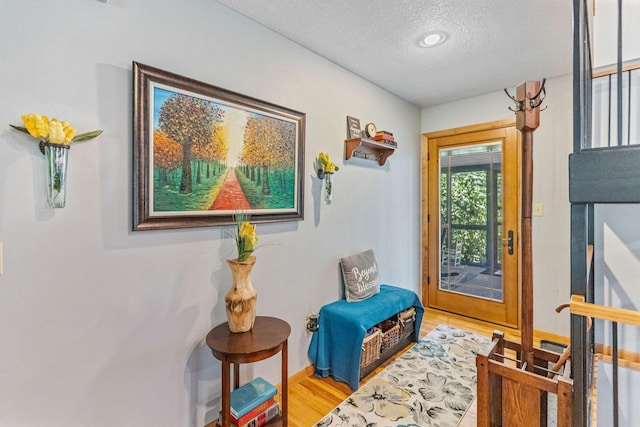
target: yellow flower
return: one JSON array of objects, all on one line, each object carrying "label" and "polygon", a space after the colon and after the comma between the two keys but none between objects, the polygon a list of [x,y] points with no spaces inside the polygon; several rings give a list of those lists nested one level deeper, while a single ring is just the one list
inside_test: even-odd
[{"label": "yellow flower", "polygon": [[38,138],[47,138],[49,134],[49,121],[47,116],[41,116],[37,114],[28,114],[21,117],[28,131],[33,137]]},{"label": "yellow flower", "polygon": [[76,135],[77,131],[76,129],[72,127],[68,121],[63,121],[62,124],[63,129],[65,136],[65,143],[70,143]]},{"label": "yellow flower", "polygon": [[100,135],[103,131],[99,130],[76,135],[77,130],[71,126],[68,121],[61,122],[56,119],[49,120],[47,116],[42,116],[38,114],[27,114],[22,116],[22,120],[26,127],[9,125],[15,129],[28,134],[45,142],[57,144],[69,144],[72,142],[79,142],[92,139]]},{"label": "yellow flower", "polygon": [[251,225],[249,222],[245,221],[240,224],[239,236],[247,242],[249,243],[252,248],[258,240],[257,236],[255,234],[256,225]]},{"label": "yellow flower", "polygon": [[339,169],[335,163],[331,162],[329,155],[329,154],[322,152],[320,152],[317,160],[318,164],[325,173],[333,173],[339,170]]},{"label": "yellow flower", "polygon": [[238,213],[233,216],[236,224],[235,237],[238,254],[238,262],[244,262],[251,256],[255,249],[255,245],[258,241],[255,231],[256,227],[249,222],[249,215],[242,213]]},{"label": "yellow flower", "polygon": [[63,131],[62,123],[56,120],[52,120],[49,124],[49,133],[48,138],[49,142],[56,144],[63,144],[65,139],[64,129]]}]

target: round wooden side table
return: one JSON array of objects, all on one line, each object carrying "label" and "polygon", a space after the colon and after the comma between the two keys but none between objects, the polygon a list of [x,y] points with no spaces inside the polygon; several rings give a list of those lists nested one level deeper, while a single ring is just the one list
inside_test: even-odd
[{"label": "round wooden side table", "polygon": [[257,316],[252,330],[242,333],[232,333],[226,322],[214,328],[207,334],[206,343],[211,349],[214,356],[222,362],[222,411],[221,423],[222,427],[230,427],[230,368],[232,363],[234,367],[234,389],[239,387],[239,365],[245,363],[252,363],[271,357],[280,352],[282,361],[281,372],[281,413],[282,426],[288,426],[288,357],[287,342],[291,331],[290,324],[280,319],[271,317]]}]

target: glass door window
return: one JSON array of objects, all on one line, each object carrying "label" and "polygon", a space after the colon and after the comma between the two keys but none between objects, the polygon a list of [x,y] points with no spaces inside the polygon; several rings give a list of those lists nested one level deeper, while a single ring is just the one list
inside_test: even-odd
[{"label": "glass door window", "polygon": [[442,149],[440,153],[440,252],[442,260],[440,264],[440,289],[502,301],[502,284],[501,267],[502,193],[501,189],[502,157],[500,142],[490,142],[469,147]]}]

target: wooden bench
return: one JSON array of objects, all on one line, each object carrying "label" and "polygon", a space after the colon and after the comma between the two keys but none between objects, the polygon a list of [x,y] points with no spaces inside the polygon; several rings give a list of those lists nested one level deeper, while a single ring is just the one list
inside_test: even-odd
[{"label": "wooden bench", "polygon": [[[321,307],[318,320],[319,330],[313,334],[309,348],[308,354],[315,368],[315,375],[321,377],[331,376],[337,380],[347,383],[352,390],[357,390],[361,378],[373,370],[389,357],[412,341],[418,342],[420,326],[424,312],[423,306],[415,292],[394,286],[381,284],[379,293],[363,301],[350,303],[345,300],[339,300]],[[363,341],[368,330],[395,315],[412,307],[415,311],[415,327],[411,334],[405,334],[398,343],[390,348],[373,363],[361,370],[360,364]]]}]

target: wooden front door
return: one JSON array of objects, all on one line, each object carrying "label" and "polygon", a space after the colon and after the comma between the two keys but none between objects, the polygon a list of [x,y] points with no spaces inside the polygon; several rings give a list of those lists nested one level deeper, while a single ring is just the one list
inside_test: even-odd
[{"label": "wooden front door", "polygon": [[425,134],[422,148],[423,228],[423,302],[426,306],[482,320],[517,328],[519,323],[519,299],[518,260],[519,254],[520,134],[516,131],[514,119]]}]

